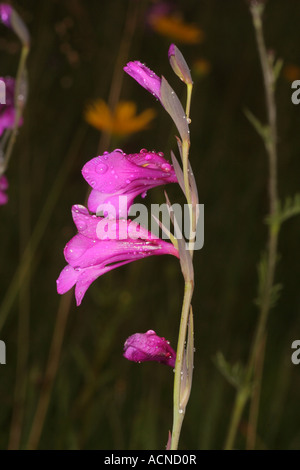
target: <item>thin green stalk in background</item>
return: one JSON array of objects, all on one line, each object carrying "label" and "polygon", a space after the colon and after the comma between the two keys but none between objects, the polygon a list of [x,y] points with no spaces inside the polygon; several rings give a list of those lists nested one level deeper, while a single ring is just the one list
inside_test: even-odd
[{"label": "thin green stalk in background", "polygon": [[68,154],[63,164],[49,193],[39,218],[23,253],[18,267],[6,292],[0,307],[0,331],[1,331],[6,321],[12,306],[18,294],[20,288],[25,278],[28,274],[31,261],[35,257],[40,241],[41,241],[61,193],[64,187],[67,174],[73,162],[74,154],[80,145],[86,132],[86,126],[84,125],[76,132]]},{"label": "thin green stalk in background", "polygon": [[[71,293],[69,292],[61,299],[57,313],[55,328],[54,328],[48,360],[44,377],[45,386],[42,388],[31,428],[26,448],[32,450],[34,450],[38,448],[46,417],[49,406],[54,383],[58,370],[64,335],[71,304]],[[126,63],[138,17],[138,3],[133,0],[131,1],[128,8],[123,35],[121,41],[118,56],[117,63]],[[120,97],[122,85],[122,80],[115,77],[120,72],[115,66],[110,93],[109,104],[112,106],[117,104]],[[111,132],[106,133],[102,133],[98,148],[99,154],[110,145],[112,136]],[[84,390],[89,386],[87,385]]]},{"label": "thin green stalk in background", "polygon": [[[280,224],[276,223],[269,223],[268,241],[266,257],[266,271],[261,288],[260,311],[253,343],[246,370],[245,378],[243,383],[238,389],[225,446],[226,450],[233,449],[237,431],[243,411],[249,397],[256,402],[256,411],[251,414],[253,421],[249,423],[248,448],[255,448],[255,442],[261,375],[256,365],[258,364],[259,354],[263,354],[262,346],[266,331],[267,320],[272,306],[274,291],[274,281],[277,256],[278,237]],[[264,10],[264,6],[262,2],[251,1],[250,10],[252,16],[256,39],[263,76],[268,120],[268,126],[264,137],[264,141],[268,157],[269,169],[268,189],[269,197],[269,219],[274,221],[277,211],[277,131],[275,93],[275,83],[276,79],[274,71],[274,65],[268,55],[265,44],[263,34],[262,16]]]}]

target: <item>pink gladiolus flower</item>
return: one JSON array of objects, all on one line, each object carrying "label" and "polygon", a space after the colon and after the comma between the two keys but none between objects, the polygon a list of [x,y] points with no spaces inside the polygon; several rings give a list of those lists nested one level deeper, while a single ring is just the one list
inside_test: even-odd
[{"label": "pink gladiolus flower", "polygon": [[5,192],[8,188],[8,183],[7,179],[5,175],[2,175],[0,178],[0,205],[4,205],[7,203],[8,199],[8,197],[6,193]]},{"label": "pink gladiolus flower", "polygon": [[57,281],[57,290],[59,294],[63,294],[69,290],[75,285],[75,294],[77,305],[80,305],[84,295],[90,284],[100,276],[116,268],[131,262],[153,255],[171,254],[179,258],[178,251],[173,245],[158,238],[131,220],[114,220],[90,215],[86,208],[76,204],[72,209],[73,219],[79,233],[68,242],[64,250],[64,255],[68,264],[62,271]]},{"label": "pink gladiolus flower", "polygon": [[158,336],[153,330],[149,330],[145,333],[137,333],[129,337],[126,341],[124,347],[124,357],[129,360],[136,362],[155,361],[173,367],[175,367],[176,353],[165,338]]},{"label": "pink gladiolus flower", "polygon": [[[97,213],[104,204],[111,204],[114,214],[114,218],[126,217],[135,197],[140,194],[145,194],[147,190],[163,184],[177,182],[177,178],[172,165],[167,162],[161,153],[149,152],[143,148],[140,153],[127,155],[120,150],[116,150],[110,153],[106,153],[93,159],[86,163],[82,170],[82,173],[85,179],[93,189],[89,197],[88,203],[88,207],[91,212]],[[125,200],[125,204],[121,201],[120,196]]]},{"label": "pink gladiolus flower", "polygon": [[[5,84],[5,104],[0,104],[0,137],[6,128],[14,128],[15,117],[16,113],[14,103],[15,79],[10,77],[6,77],[4,78],[0,77],[0,81],[1,79]],[[19,126],[21,126],[23,122],[22,118],[19,123]]]},{"label": "pink gladiolus flower", "polygon": [[11,27],[10,19],[12,11],[12,7],[9,5],[5,3],[1,3],[0,6],[0,17],[1,21],[5,26],[10,27]]},{"label": "pink gladiolus flower", "polygon": [[159,77],[151,70],[139,61],[131,61],[124,67],[124,71],[130,75],[133,78],[142,86],[158,99],[161,99],[160,91],[161,83],[161,78]]}]

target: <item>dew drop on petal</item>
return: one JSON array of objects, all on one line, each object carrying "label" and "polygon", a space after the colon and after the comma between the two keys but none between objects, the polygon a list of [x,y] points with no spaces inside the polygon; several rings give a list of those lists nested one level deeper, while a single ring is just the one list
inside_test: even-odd
[{"label": "dew drop on petal", "polygon": [[87,224],[84,222],[79,222],[78,225],[78,230],[81,231],[81,232],[86,230],[87,228]]},{"label": "dew drop on petal", "polygon": [[96,173],[101,174],[105,174],[107,171],[108,170],[108,166],[107,165],[103,163],[99,163],[95,168]]},{"label": "dew drop on petal", "polygon": [[171,170],[171,165],[168,163],[163,164],[161,165],[161,169],[166,172],[170,172]]}]

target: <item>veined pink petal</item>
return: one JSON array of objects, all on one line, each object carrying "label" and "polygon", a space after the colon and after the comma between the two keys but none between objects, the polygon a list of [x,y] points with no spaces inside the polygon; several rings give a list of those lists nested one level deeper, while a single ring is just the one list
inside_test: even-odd
[{"label": "veined pink petal", "polygon": [[103,193],[94,189],[90,193],[88,200],[88,206],[90,211],[96,213],[100,216],[99,212],[103,212],[104,217],[121,218],[126,218],[128,214],[130,208],[136,196],[140,195],[140,191],[138,190],[130,194],[124,194],[124,190],[120,190],[113,194]]},{"label": "veined pink petal", "polygon": [[158,99],[160,99],[160,91],[161,79],[154,72],[139,61],[131,61],[124,67],[124,71],[130,75],[133,78],[142,86]]},{"label": "veined pink petal", "polygon": [[61,272],[56,282],[57,284],[57,292],[60,294],[64,294],[74,286],[79,276],[79,272],[75,270],[72,266],[68,265],[61,271]]},{"label": "veined pink petal", "polygon": [[158,238],[132,220],[107,219],[90,215],[85,207],[78,205],[72,208],[74,221],[79,231],[67,244],[64,251],[65,258],[68,264],[62,271],[57,281],[57,290],[60,294],[64,293],[76,284],[76,298],[79,305],[89,285],[99,276],[124,264],[154,255],[170,254],[179,258],[178,250],[172,244]]},{"label": "veined pink petal", "polygon": [[85,207],[81,205],[74,205],[72,208],[72,214],[74,222],[80,234],[92,239],[105,240],[120,240],[129,239],[133,240],[137,238],[147,240],[158,240],[159,238],[134,221],[123,219],[113,219],[98,217],[94,215],[91,215]]},{"label": "veined pink petal", "polygon": [[92,159],[85,164],[82,170],[82,174],[93,190],[90,195],[88,202],[88,209],[99,214],[104,204],[110,204],[107,209],[108,215],[117,218],[126,217],[129,209],[135,197],[140,194],[144,193],[149,189],[168,183],[177,182],[177,180],[173,166],[165,159],[162,153],[157,153],[143,149],[137,154],[131,154],[127,155],[120,150],[116,150],[108,154],[107,153]]},{"label": "veined pink petal", "polygon": [[81,303],[83,298],[88,288],[92,283],[95,280],[102,275],[116,268],[124,265],[129,263],[131,261],[126,261],[117,264],[113,266],[108,266],[104,268],[100,267],[92,267],[81,271],[78,278],[75,288],[75,293],[76,303],[78,307]]}]

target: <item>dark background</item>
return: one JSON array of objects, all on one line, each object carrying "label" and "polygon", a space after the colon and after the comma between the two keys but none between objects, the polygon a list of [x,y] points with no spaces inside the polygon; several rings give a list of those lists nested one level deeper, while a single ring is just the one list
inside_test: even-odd
[{"label": "dark background", "polygon": [[[167,53],[171,40],[155,33],[146,24],[147,1],[20,0],[12,3],[30,29],[32,44],[28,64],[30,90],[24,120],[7,174],[10,183],[8,204],[0,208],[0,318],[8,298],[7,319],[0,335],[7,348],[7,365],[0,365],[0,448],[27,448],[29,436],[35,435],[33,448],[51,449],[164,449],[172,422],[172,396],[173,374],[171,368],[155,363],[133,364],[122,357],[123,345],[128,335],[153,329],[176,346],[183,292],[183,280],[177,260],[170,257],[154,257],[125,266],[98,279],[89,289],[80,307],[76,307],[73,292],[63,298],[56,293],[56,280],[64,264],[63,247],[76,232],[71,217],[71,205],[84,204],[88,188],[80,171],[85,162],[94,157],[103,143],[103,135],[84,121],[83,112],[87,102],[94,98],[108,99],[114,74],[121,74],[123,81],[120,98],[135,100],[140,112],[147,107],[156,107],[157,117],[150,129],[127,138],[117,145],[129,153],[145,148],[166,152],[177,151],[172,122],[157,101],[123,72],[122,67],[129,60],[139,59],[159,74],[163,74],[184,99],[185,89],[170,69]],[[220,350],[230,362],[246,362],[258,315],[254,301],[257,291],[257,265],[267,240],[267,227],[264,220],[268,210],[267,182],[268,174],[267,159],[263,143],[243,113],[247,107],[264,122],[266,118],[264,91],[251,19],[246,0],[183,0],[175,2],[185,20],[197,24],[205,33],[205,40],[196,46],[177,43],[191,67],[195,60],[203,58],[210,63],[210,73],[195,80],[191,114],[191,159],[198,186],[200,202],[205,204],[205,246],[195,254],[195,290],[193,300],[196,350],[193,388],[184,423],[180,444],[181,449],[217,449],[223,447],[236,391],[214,366],[213,357]],[[300,449],[299,367],[291,363],[291,342],[300,338],[299,255],[300,219],[295,217],[283,225],[279,245],[280,257],[275,280],[283,284],[282,294],[269,319],[258,428],[257,447],[269,449]],[[282,199],[299,191],[300,149],[300,108],[291,103],[291,84],[282,73],[277,84],[279,194]],[[264,16],[265,42],[287,64],[300,65],[300,6],[298,0],[269,0]],[[15,75],[21,46],[13,33],[0,25],[1,76]],[[126,18],[137,7],[138,16],[128,54],[118,71],[114,70],[124,39]],[[23,252],[31,239],[30,265],[19,288],[14,276],[24,261]],[[236,448],[244,448],[248,414],[247,409],[238,432]],[[163,202],[162,187],[148,192],[146,203]],[[181,199],[176,184],[167,188],[172,201]],[[112,139],[102,151],[116,148]]]}]

